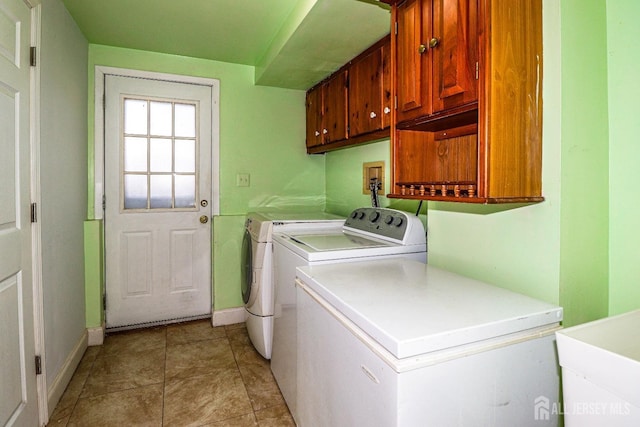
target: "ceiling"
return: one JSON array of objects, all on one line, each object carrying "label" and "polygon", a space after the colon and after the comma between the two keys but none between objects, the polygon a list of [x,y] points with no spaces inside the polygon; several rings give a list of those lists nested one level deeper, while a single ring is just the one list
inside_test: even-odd
[{"label": "ceiling", "polygon": [[62,0],[90,43],[186,56],[255,66],[255,84],[296,89],[308,89],[389,32],[389,7],[374,0],[128,0]]}]

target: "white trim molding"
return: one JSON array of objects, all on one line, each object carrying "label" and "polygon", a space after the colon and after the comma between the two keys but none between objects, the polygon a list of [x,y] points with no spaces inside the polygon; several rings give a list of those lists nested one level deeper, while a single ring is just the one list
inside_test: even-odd
[{"label": "white trim molding", "polygon": [[211,112],[212,144],[211,148],[212,156],[211,162],[212,172],[212,189],[211,200],[213,217],[220,215],[220,183],[219,179],[220,125],[219,110],[220,88],[220,81],[217,79],[171,74],[127,69],[103,66],[95,66],[94,89],[94,106],[94,219],[103,219],[104,173],[104,115],[105,75],[112,75],[200,85],[212,87],[212,107]]},{"label": "white trim molding", "polygon": [[57,404],[62,396],[82,358],[87,348],[87,340],[88,336],[86,330],[81,336],[78,342],[70,353],[49,388],[47,395],[48,409],[48,418],[51,416]]},{"label": "white trim molding", "polygon": [[88,340],[88,346],[96,346],[103,345],[104,341],[105,333],[105,325],[103,324],[102,326],[90,328],[87,328]]},{"label": "white trim molding", "polygon": [[220,310],[214,310],[211,320],[213,327],[219,326],[228,325],[245,322],[246,318],[246,311],[244,307],[238,307],[236,308],[232,308]]}]

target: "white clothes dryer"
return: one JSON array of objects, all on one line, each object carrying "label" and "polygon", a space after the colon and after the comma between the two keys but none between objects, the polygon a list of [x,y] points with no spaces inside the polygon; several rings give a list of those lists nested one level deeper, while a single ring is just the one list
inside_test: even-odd
[{"label": "white clothes dryer", "polygon": [[307,227],[320,228],[340,228],[344,223],[344,218],[322,212],[304,212],[300,213],[278,212],[249,212],[245,224],[245,231],[242,245],[241,264],[241,285],[243,301],[245,305],[247,330],[252,343],[259,353],[268,360],[271,356],[274,306],[274,295],[272,257],[272,231],[297,230],[302,230]]}]

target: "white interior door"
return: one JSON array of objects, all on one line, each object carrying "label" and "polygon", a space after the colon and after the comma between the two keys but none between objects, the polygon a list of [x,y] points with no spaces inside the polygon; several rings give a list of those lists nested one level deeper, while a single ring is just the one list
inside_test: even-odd
[{"label": "white interior door", "polygon": [[29,59],[30,37],[30,8],[21,0],[0,0],[0,425],[18,425],[33,426],[38,425],[38,415],[35,366],[33,300],[31,256],[30,189],[30,69]]},{"label": "white interior door", "polygon": [[212,88],[208,86],[111,75],[105,75],[105,176],[106,322],[108,329],[159,322],[202,317],[211,314],[211,163],[211,134]]}]

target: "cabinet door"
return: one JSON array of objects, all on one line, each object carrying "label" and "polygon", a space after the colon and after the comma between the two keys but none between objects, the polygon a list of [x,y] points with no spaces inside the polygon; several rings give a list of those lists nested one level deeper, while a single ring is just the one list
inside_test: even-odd
[{"label": "cabinet door", "polygon": [[382,105],[383,98],[382,89],[382,49],[378,49],[370,53],[351,65],[349,69],[349,138],[382,129],[383,118]]},{"label": "cabinet door", "polygon": [[323,122],[323,128],[322,132],[324,137],[323,142],[326,143],[347,139],[347,72],[343,71],[338,73],[329,80],[323,86],[323,103],[324,107]]},{"label": "cabinet door", "polygon": [[308,92],[306,96],[306,147],[314,147],[322,144],[323,139],[322,130],[322,86],[319,86]]},{"label": "cabinet door", "polygon": [[477,101],[478,74],[478,25],[477,0],[433,0],[433,30],[430,44],[438,44],[431,49],[433,64],[432,80],[433,100],[433,113],[435,113]]},{"label": "cabinet door", "polygon": [[429,114],[431,109],[430,100],[431,91],[429,87],[430,73],[430,63],[428,51],[428,40],[424,39],[430,35],[429,27],[431,20],[431,2],[427,0],[409,0],[397,7],[396,61],[397,65],[397,118],[398,122]]},{"label": "cabinet door", "polygon": [[390,38],[388,43],[384,44],[382,47],[382,128],[388,128],[391,124],[391,109],[393,108],[392,93],[391,64],[391,49]]}]

